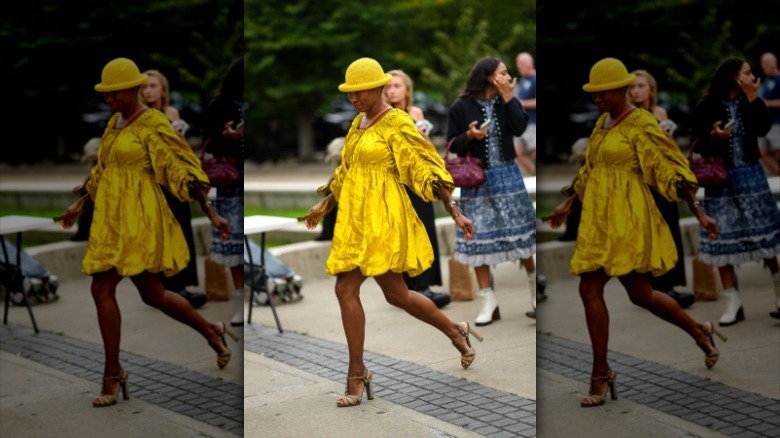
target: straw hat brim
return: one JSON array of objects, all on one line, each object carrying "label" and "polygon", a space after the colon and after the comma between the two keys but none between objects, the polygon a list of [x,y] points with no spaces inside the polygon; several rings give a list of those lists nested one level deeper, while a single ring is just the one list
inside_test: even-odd
[{"label": "straw hat brim", "polygon": [[110,92],[128,89],[133,88],[140,85],[144,83],[148,80],[148,74],[141,74],[137,78],[131,81],[127,81],[113,84],[104,84],[102,83],[95,85],[94,89],[98,92]]},{"label": "straw hat brim", "polygon": [[583,85],[582,89],[586,92],[590,93],[611,90],[621,88],[628,85],[632,83],[636,80],[636,74],[631,73],[623,79],[619,81],[615,81],[607,83],[601,84],[592,84],[590,83]]},{"label": "straw hat brim", "polygon": [[393,80],[393,76],[389,74],[385,74],[383,78],[379,80],[371,82],[358,84],[352,84],[344,83],[338,86],[339,91],[346,92],[360,91],[367,90],[379,87],[384,85]]}]

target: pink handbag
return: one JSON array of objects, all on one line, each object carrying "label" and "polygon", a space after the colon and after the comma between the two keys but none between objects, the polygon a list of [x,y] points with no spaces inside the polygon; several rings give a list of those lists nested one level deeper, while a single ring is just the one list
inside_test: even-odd
[{"label": "pink handbag", "polygon": [[447,144],[444,161],[446,169],[451,175],[456,187],[472,187],[480,185],[483,181],[485,176],[482,168],[480,159],[473,157],[469,153],[464,157],[449,158],[449,153],[451,145],[456,137],[453,137]]},{"label": "pink handbag", "polygon": [[201,167],[208,177],[212,186],[219,188],[225,188],[233,186],[240,177],[240,172],[236,165],[236,160],[230,156],[203,158],[209,141],[207,140],[203,147],[200,155]]},{"label": "pink handbag", "polygon": [[729,179],[728,171],[725,166],[723,158],[717,157],[708,157],[692,158],[694,147],[698,140],[693,142],[690,149],[688,158],[689,162],[689,167],[696,177],[698,182],[699,186],[707,188],[721,188]]}]

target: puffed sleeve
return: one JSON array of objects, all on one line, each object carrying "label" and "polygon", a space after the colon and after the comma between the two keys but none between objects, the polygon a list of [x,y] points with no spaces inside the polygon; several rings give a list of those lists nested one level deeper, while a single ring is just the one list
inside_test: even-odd
[{"label": "puffed sleeve", "polygon": [[147,132],[144,142],[147,146],[157,182],[165,187],[177,198],[182,201],[194,201],[189,189],[194,186],[201,186],[208,189],[210,185],[209,179],[201,167],[199,158],[195,154],[190,146],[177,135],[164,115],[160,112],[160,117],[152,117],[152,127]]},{"label": "puffed sleeve", "polygon": [[635,124],[628,129],[635,129],[638,134],[634,138],[634,142],[641,169],[643,173],[645,182],[653,187],[664,197],[670,201],[681,201],[678,191],[678,185],[686,183],[694,188],[698,187],[697,179],[690,169],[687,159],[676,144],[664,134],[654,117],[648,113],[634,119],[628,119],[624,122]]},{"label": "puffed sleeve", "polygon": [[386,115],[388,124],[384,125],[386,139],[394,157],[401,182],[410,188],[426,202],[439,200],[433,190],[433,181],[440,181],[451,193],[454,189],[453,179],[446,168],[443,160],[433,145],[418,132],[411,118],[399,110],[393,111]]}]

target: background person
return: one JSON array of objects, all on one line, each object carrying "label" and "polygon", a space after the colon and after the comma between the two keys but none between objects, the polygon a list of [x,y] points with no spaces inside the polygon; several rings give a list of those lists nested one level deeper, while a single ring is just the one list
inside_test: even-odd
[{"label": "background person", "polygon": [[[536,307],[536,271],[533,256],[536,249],[536,222],[535,211],[516,160],[513,136],[520,136],[525,129],[528,117],[520,103],[512,94],[518,79],[510,78],[505,64],[499,58],[487,57],[479,60],[471,69],[464,88],[449,110],[447,136],[448,142],[454,138],[451,148],[458,156],[465,156],[467,152],[480,159],[485,172],[485,180],[477,187],[462,187],[460,192],[462,209],[473,221],[479,233],[470,240],[459,230],[456,234],[455,260],[474,267],[483,307],[475,320],[476,326],[486,325],[500,319],[499,305],[490,280],[490,266],[503,262],[520,260],[528,275],[532,309]],[[478,129],[486,120],[491,120],[488,126]]]},{"label": "background person", "polygon": [[[433,249],[434,258],[431,267],[414,277],[410,277],[408,273],[404,273],[404,279],[409,289],[419,292],[433,301],[438,308],[442,308],[451,302],[450,294],[445,293],[433,292],[429,286],[443,284],[441,270],[438,241],[437,237],[433,204],[425,201],[417,195],[406,185],[407,193],[414,209],[424,226]],[[407,112],[412,118],[420,134],[430,141],[428,129],[423,112],[419,107],[413,105],[413,83],[410,77],[404,72],[400,70],[392,70],[388,72],[393,78],[383,89],[383,100],[393,107]]]},{"label": "background person", "polygon": [[211,260],[230,269],[234,286],[234,299],[236,303],[236,309],[230,325],[242,326],[244,309],[243,263],[244,245],[243,223],[244,213],[244,168],[243,163],[245,155],[244,132],[243,122],[244,118],[244,62],[242,57],[232,63],[223,76],[219,90],[207,105],[204,116],[203,140],[208,152],[217,157],[228,156],[236,160],[236,165],[240,171],[240,178],[230,187],[217,187],[215,205],[220,215],[224,216],[230,225],[232,232],[226,240],[222,238],[218,229],[213,229],[210,252]]},{"label": "background person", "polygon": [[[669,201],[657,192],[654,188],[650,187],[651,194],[664,220],[669,227],[677,250],[678,259],[674,267],[667,272],[659,276],[648,275],[652,289],[665,293],[677,301],[684,310],[695,302],[694,294],[675,291],[675,286],[683,286],[687,285],[682,237],[679,224],[679,212],[678,203]],[[657,83],[654,77],[648,72],[644,70],[635,70],[631,72],[636,76],[636,80],[629,85],[628,94],[631,103],[640,109],[648,111],[654,115],[664,133],[670,140],[674,141],[673,135],[676,125],[669,118],[666,110],[658,105],[657,94]]]},{"label": "background person", "polygon": [[526,128],[522,135],[518,137],[514,137],[517,159],[518,164],[532,176],[536,175],[536,153],[537,148],[536,143],[536,71],[534,65],[533,57],[528,52],[522,52],[517,55],[516,60],[516,65],[520,76],[518,84],[514,89],[514,93],[528,115],[528,120]]},{"label": "background person", "polygon": [[[190,254],[190,259],[185,269],[169,277],[161,276],[161,280],[166,290],[174,291],[189,301],[196,309],[202,306],[208,301],[205,293],[195,293],[187,291],[186,286],[197,286],[199,283],[197,267],[197,255],[192,227],[192,220],[190,203],[181,201],[163,187],[163,192],[169,207],[182,229]],[[180,117],[179,112],[175,107],[169,105],[170,86],[166,77],[157,70],[147,70],[142,73],[150,77],[140,88],[139,95],[144,103],[150,108],[163,112],[171,123],[173,128],[182,140],[186,141],[185,133],[188,126]]]},{"label": "background person", "polygon": [[774,175],[780,175],[780,165],[777,160],[780,160],[780,68],[779,70],[776,56],[772,52],[767,52],[761,55],[760,62],[761,68],[764,74],[764,78],[761,84],[761,97],[764,101],[769,111],[771,119],[771,125],[767,134],[759,139],[759,145],[762,161]]},{"label": "background person", "polygon": [[[761,81],[755,79],[748,63],[741,58],[730,57],[723,60],[712,75],[707,92],[697,103],[693,112],[692,141],[697,142],[696,149],[702,156],[713,156],[723,158],[730,177],[722,188],[706,188],[702,204],[718,223],[721,230],[720,237],[714,240],[702,238],[699,244],[699,259],[718,268],[723,289],[721,295],[725,300],[725,309],[718,324],[728,327],[745,318],[735,279],[734,266],[751,261],[763,261],[769,268],[773,280],[777,309],[769,314],[780,319],[780,273],[777,256],[780,251],[780,211],[769,187],[766,175],[759,161],[758,137],[766,134],[770,125],[770,119],[765,102],[756,95]],[[730,120],[735,122],[731,127],[724,127]]]}]

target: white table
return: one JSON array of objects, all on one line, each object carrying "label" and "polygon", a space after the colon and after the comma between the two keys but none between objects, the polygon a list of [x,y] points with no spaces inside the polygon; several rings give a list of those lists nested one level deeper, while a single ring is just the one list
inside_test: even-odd
[{"label": "white table", "polygon": [[[8,268],[9,272],[8,278],[15,281],[9,281],[6,285],[5,304],[3,324],[7,324],[8,312],[11,294],[14,288],[20,288],[22,293],[23,301],[29,313],[35,333],[39,333],[39,331],[26,293],[23,289],[23,274],[21,264],[22,240],[22,232],[37,229],[52,224],[52,219],[31,216],[11,215],[0,217],[0,242],[5,260],[4,265]],[[16,233],[16,243],[17,251],[15,264],[14,265],[9,257],[4,235]]]},{"label": "white table", "polygon": [[[264,291],[268,294],[268,301],[272,311],[279,333],[283,333],[280,321],[271,296],[271,291],[267,291],[267,282],[263,280],[266,278],[265,269],[265,259],[264,255],[265,247],[265,238],[266,232],[285,228],[298,223],[296,219],[283,217],[260,215],[244,217],[244,230],[245,244],[249,255],[249,259],[251,282],[251,287],[249,303],[249,312],[247,320],[247,324],[251,324],[251,320],[254,298],[254,294]],[[260,261],[259,265],[255,265],[252,259],[252,255],[249,242],[249,235],[261,233],[260,252]],[[254,268],[260,268],[262,283],[256,288],[254,277]]]}]

